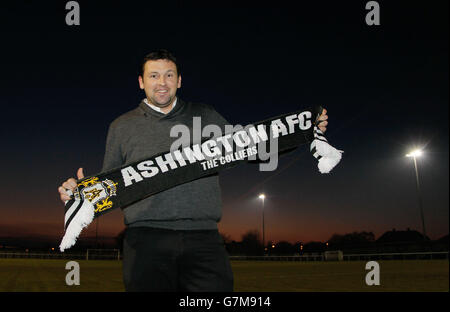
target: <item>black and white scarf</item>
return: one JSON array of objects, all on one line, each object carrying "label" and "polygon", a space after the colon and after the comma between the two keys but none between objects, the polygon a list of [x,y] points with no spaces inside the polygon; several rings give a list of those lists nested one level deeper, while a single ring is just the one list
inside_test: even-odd
[{"label": "black and white scarf", "polygon": [[[329,145],[325,137],[318,127],[318,119],[323,109],[318,106],[311,109],[302,110],[268,119],[247,126],[243,129],[176,150],[163,153],[79,180],[78,185],[74,192],[70,192],[71,199],[65,203],[65,232],[59,249],[63,251],[74,245],[83,228],[87,227],[94,219],[116,208],[124,209],[128,206],[147,197],[178,185],[211,175],[240,163],[258,158],[262,155],[259,148],[261,144],[268,145],[269,140],[275,140],[277,144],[276,154],[291,150],[302,144],[310,143],[310,151],[318,161],[318,168],[321,173],[328,173],[340,162],[342,152]],[[226,141],[230,143],[227,148],[224,143]],[[274,151],[269,151],[267,155]]]}]

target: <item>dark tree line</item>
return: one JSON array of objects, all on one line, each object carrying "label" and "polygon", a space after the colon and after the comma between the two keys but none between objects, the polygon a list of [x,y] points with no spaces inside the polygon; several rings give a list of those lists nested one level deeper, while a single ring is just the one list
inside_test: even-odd
[{"label": "dark tree line", "polygon": [[293,244],[286,241],[273,242],[269,241],[263,246],[260,233],[256,230],[251,230],[242,235],[241,241],[230,240],[229,236],[222,234],[226,248],[230,255],[245,255],[250,256],[273,255],[288,255],[319,254],[329,250],[341,250],[345,252],[367,253],[374,252],[408,252],[431,251],[449,251],[448,235],[441,238],[435,241],[432,241],[418,232],[408,228],[406,231],[388,231],[376,239],[374,233],[365,231],[342,234],[333,234],[330,239],[324,242],[313,241],[304,243],[300,241]]}]

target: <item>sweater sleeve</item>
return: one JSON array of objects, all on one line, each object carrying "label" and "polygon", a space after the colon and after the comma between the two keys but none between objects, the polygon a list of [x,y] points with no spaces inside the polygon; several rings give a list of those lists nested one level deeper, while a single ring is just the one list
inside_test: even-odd
[{"label": "sweater sleeve", "polygon": [[109,127],[107,136],[105,152],[103,164],[102,171],[106,171],[123,165],[123,159],[120,145],[120,141],[118,140],[118,136],[116,135],[117,129],[113,122]]}]

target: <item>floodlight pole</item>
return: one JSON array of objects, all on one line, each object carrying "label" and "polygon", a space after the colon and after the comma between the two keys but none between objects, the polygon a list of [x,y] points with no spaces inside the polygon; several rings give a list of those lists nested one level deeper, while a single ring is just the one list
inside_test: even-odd
[{"label": "floodlight pole", "polygon": [[265,235],[264,218],[264,202],[265,198],[263,196],[262,201],[262,218],[263,234],[262,232],[263,236],[263,256],[265,253]]},{"label": "floodlight pole", "polygon": [[263,256],[265,253],[265,235],[264,218],[264,204],[265,196],[264,194],[260,194],[258,198],[262,200],[262,224],[263,246]]},{"label": "floodlight pole", "polygon": [[415,154],[413,156],[414,163],[416,178],[416,182],[418,198],[419,205],[421,217],[423,233],[424,239],[426,239],[426,232],[424,219],[423,208],[421,192],[420,187],[418,171],[417,163]]}]

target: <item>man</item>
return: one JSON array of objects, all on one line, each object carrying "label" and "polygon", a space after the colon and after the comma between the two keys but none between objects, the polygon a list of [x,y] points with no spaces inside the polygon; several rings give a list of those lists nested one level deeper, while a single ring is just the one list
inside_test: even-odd
[{"label": "man", "polygon": [[[217,230],[217,225],[221,217],[221,196],[218,175],[216,174],[177,186],[144,199],[124,209],[124,222],[127,227],[124,242],[123,274],[125,289],[131,291],[233,291],[233,276],[228,256],[222,239]],[[181,76],[180,69],[175,57],[166,50],[158,50],[147,55],[144,59],[139,77],[139,87],[145,91],[146,97],[136,108],[122,115],[112,122],[109,128],[102,172],[146,157],[170,150],[171,145],[176,138],[170,136],[171,127],[181,124],[188,126],[192,130],[193,117],[201,117],[202,124],[215,124],[223,129],[228,122],[210,106],[202,104],[187,103],[176,97],[177,89],[181,87]],[[70,178],[58,188],[62,202],[69,199],[66,190],[76,189],[76,179]],[[321,130],[326,131],[327,118],[325,109],[321,118]],[[84,177],[82,167],[77,172],[78,180]]]}]

